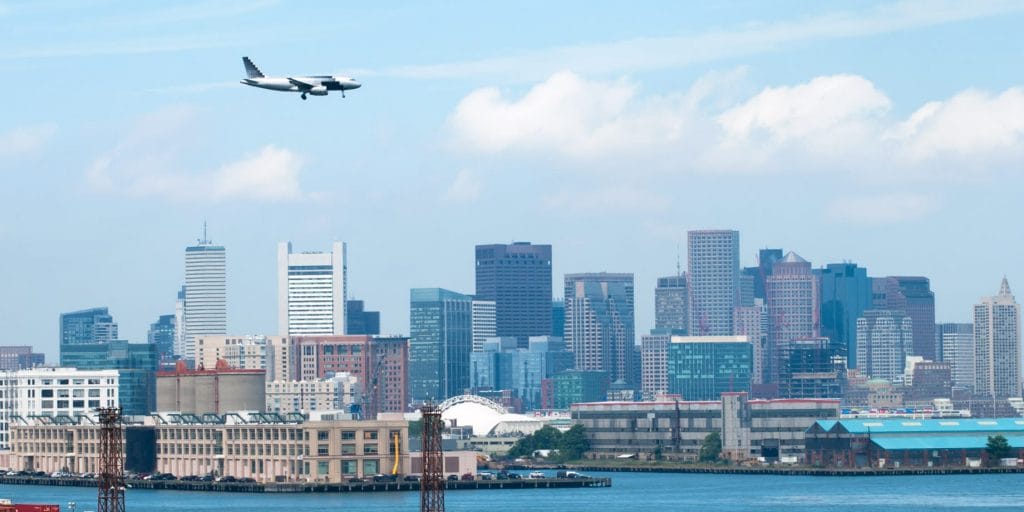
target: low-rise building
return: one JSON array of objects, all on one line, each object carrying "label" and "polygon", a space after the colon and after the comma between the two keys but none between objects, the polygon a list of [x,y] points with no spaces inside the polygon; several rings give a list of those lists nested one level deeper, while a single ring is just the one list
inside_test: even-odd
[{"label": "low-rise building", "polygon": [[800,461],[804,453],[804,432],[817,420],[838,418],[840,401],[835,399],[804,399],[750,400],[745,392],[722,393],[720,401],[606,402],[573,404],[571,410],[572,421],[583,425],[591,446],[589,456],[595,458],[612,458],[630,455],[640,458],[652,458],[657,454],[668,460],[696,461],[699,457],[700,447],[707,435],[717,431],[722,440],[722,457],[736,462],[752,459]]},{"label": "low-rise building", "polygon": [[974,419],[964,418],[918,419],[903,418],[899,419],[849,419],[817,421],[806,432],[807,463],[827,467],[875,467],[884,468],[907,467],[976,466],[999,463],[989,460],[985,449],[990,436],[1003,435],[1012,448],[1008,456],[1015,460],[1024,457],[1024,418]]},{"label": "low-rise building", "polygon": [[350,410],[353,405],[362,406],[362,397],[359,392],[358,385],[358,379],[354,376],[344,372],[327,379],[319,379],[311,381],[274,381],[266,383],[266,408],[268,412],[284,413],[316,411]]},{"label": "low-rise building", "polygon": [[0,372],[0,450],[8,449],[10,440],[9,433],[11,425],[35,417],[80,416],[100,407],[117,407],[119,403],[119,374],[117,370],[80,370],[72,368],[38,368],[9,372]]}]

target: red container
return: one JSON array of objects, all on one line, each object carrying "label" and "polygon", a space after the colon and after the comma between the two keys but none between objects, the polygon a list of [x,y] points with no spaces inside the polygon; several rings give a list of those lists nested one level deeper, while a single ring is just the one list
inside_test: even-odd
[{"label": "red container", "polygon": [[60,505],[28,504],[15,504],[13,510],[16,512],[60,512]]}]

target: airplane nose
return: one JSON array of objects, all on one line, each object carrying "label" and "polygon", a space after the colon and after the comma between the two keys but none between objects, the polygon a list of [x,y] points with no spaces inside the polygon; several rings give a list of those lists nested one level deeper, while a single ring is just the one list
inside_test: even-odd
[{"label": "airplane nose", "polygon": [[350,84],[351,82],[352,89],[357,89],[361,87],[361,83],[358,82],[354,80],[351,80]]}]

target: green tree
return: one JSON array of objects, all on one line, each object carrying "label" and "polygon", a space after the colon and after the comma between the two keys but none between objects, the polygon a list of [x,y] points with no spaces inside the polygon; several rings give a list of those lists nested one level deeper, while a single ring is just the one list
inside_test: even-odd
[{"label": "green tree", "polygon": [[525,436],[516,441],[508,453],[508,457],[531,457],[536,450],[553,449],[559,449],[562,435],[560,431],[550,426],[544,426],[533,434]]},{"label": "green tree", "polygon": [[558,444],[559,458],[563,460],[578,460],[583,458],[584,453],[590,449],[590,443],[586,436],[585,429],[582,424],[576,424],[565,433],[561,435],[560,441]]},{"label": "green tree", "polygon": [[653,460],[657,461],[661,461],[663,458],[663,449],[661,443],[659,442],[654,449],[652,454]]},{"label": "green tree", "polygon": [[712,462],[717,461],[721,453],[722,444],[720,436],[718,432],[712,432],[707,435],[702,442],[699,454],[699,460],[702,462]]},{"label": "green tree", "polygon": [[989,436],[987,442],[985,450],[988,455],[990,465],[997,465],[1000,459],[1006,458],[1011,456],[1011,447],[1006,438],[1002,435],[998,435],[993,436]]}]

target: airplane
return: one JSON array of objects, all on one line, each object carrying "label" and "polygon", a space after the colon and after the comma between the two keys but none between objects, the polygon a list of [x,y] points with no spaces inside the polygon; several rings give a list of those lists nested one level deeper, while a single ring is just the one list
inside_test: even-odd
[{"label": "airplane", "polygon": [[307,94],[315,96],[326,96],[329,91],[341,91],[342,97],[345,97],[345,91],[360,88],[361,84],[350,77],[336,76],[266,77],[254,64],[248,57],[242,57],[248,77],[239,82],[243,84],[271,90],[293,92],[300,92],[303,100],[307,100]]}]

